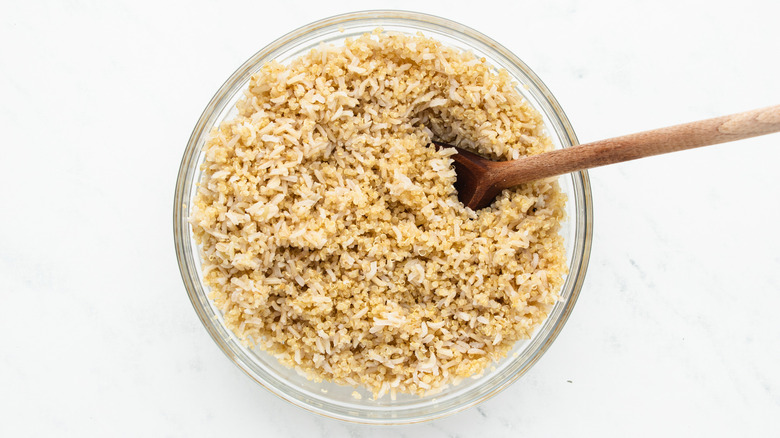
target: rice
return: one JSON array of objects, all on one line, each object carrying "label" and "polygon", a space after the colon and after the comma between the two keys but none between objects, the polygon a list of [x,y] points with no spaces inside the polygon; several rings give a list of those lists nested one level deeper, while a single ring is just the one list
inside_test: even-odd
[{"label": "rice", "polygon": [[263,349],[310,378],[366,387],[377,397],[387,393],[427,394],[482,372],[493,361],[503,358],[517,341],[529,338],[557,299],[566,269],[563,241],[558,231],[564,215],[565,197],[554,180],[537,181],[504,191],[489,208],[474,212],[457,200],[451,150],[430,147],[433,138],[497,159],[511,159],[552,149],[539,114],[524,101],[506,71],[496,71],[483,60],[425,37],[382,33],[379,29],[336,47],[323,45],[286,65],[270,61],[252,78],[244,98],[237,105],[239,114],[213,131],[204,149],[203,173],[190,222],[201,252],[204,280],[228,327],[248,345]]}]

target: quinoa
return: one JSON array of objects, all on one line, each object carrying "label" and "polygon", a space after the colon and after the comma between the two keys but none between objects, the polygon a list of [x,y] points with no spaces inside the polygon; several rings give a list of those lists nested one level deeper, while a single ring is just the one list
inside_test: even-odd
[{"label": "quinoa", "polygon": [[555,179],[540,180],[503,191],[490,207],[474,212],[458,201],[452,157],[455,149],[431,147],[433,138],[496,159],[514,159],[552,149],[540,115],[521,97],[507,72],[494,69],[484,60],[426,37],[384,33],[378,30],[333,47],[324,45],[284,65],[271,61],[252,77],[236,117],[215,128],[205,146],[205,160],[190,222],[201,252],[203,280],[210,288],[210,298],[223,313],[226,326],[248,345],[264,350],[313,379],[366,387],[378,398],[387,393],[427,394],[484,370],[491,362],[503,358],[518,340],[528,339],[556,301],[567,269],[563,240],[559,232],[566,199]]}]

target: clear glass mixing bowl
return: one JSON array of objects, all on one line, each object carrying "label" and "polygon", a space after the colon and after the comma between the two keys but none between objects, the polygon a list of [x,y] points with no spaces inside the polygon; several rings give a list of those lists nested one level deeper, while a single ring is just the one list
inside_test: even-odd
[{"label": "clear glass mixing bowl", "polygon": [[474,405],[496,394],[524,374],[542,356],[561,330],[573,308],[583,283],[590,252],[592,233],[592,204],[589,180],[586,171],[559,177],[561,186],[568,197],[567,218],[562,228],[570,269],[561,294],[562,298],[530,340],[518,342],[508,356],[477,377],[469,378],[434,395],[423,397],[399,394],[395,401],[388,396],[375,400],[366,392],[359,389],[361,400],[351,396],[355,388],[324,382],[309,381],[264,352],[248,349],[224,326],[221,313],[208,299],[208,288],[201,280],[200,257],[187,220],[201,173],[199,168],[204,158],[202,149],[211,129],[236,115],[235,105],[244,91],[251,76],[272,59],[285,63],[318,46],[320,42],[338,44],[348,37],[354,37],[382,26],[385,30],[413,34],[421,32],[446,44],[485,57],[494,67],[506,69],[518,83],[518,90],[543,116],[549,135],[557,148],[569,147],[578,143],[568,119],[546,86],[521,60],[499,44],[482,34],[458,23],[434,16],[402,11],[365,11],[336,16],[316,22],[289,33],[261,50],[239,67],[217,92],[204,110],[191,135],[179,170],[174,203],[174,237],[180,271],[192,304],[205,327],[224,353],[251,378],[281,398],[313,412],[339,419],[364,423],[386,424],[419,422],[445,416]]}]

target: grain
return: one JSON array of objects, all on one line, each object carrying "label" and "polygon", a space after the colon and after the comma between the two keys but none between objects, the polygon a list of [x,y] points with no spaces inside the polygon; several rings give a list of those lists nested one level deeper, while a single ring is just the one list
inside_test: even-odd
[{"label": "grain", "polygon": [[555,303],[567,268],[560,229],[566,200],[555,180],[538,181],[504,191],[490,207],[474,213],[457,200],[451,150],[430,147],[433,138],[497,159],[512,159],[552,149],[539,114],[524,101],[506,71],[497,71],[474,55],[450,48],[430,38],[385,33],[378,30],[333,47],[324,45],[285,65],[270,61],[253,77],[233,119],[215,128],[205,146],[203,172],[190,222],[201,252],[204,280],[228,327],[244,342],[268,352],[310,378],[366,387],[376,396],[399,393],[423,394],[438,391],[466,376],[480,373],[493,361],[502,358],[518,340],[528,339]]}]

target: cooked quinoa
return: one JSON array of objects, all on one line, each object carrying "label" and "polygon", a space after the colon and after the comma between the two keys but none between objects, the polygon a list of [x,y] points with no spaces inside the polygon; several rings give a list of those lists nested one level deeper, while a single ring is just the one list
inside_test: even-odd
[{"label": "cooked quinoa", "polygon": [[490,207],[474,213],[457,200],[451,148],[438,150],[430,145],[433,138],[497,159],[514,159],[552,149],[540,115],[521,97],[507,72],[495,70],[483,60],[425,37],[388,34],[378,30],[336,46],[322,46],[285,65],[270,61],[252,78],[244,98],[237,105],[239,114],[213,131],[205,147],[203,174],[190,221],[203,258],[203,278],[228,327],[247,344],[263,349],[310,377],[369,388],[376,397],[395,392],[424,394],[481,371],[507,353],[516,341],[529,338],[557,299],[566,269],[565,251],[559,231],[566,200],[555,180],[542,180],[504,191]]}]

